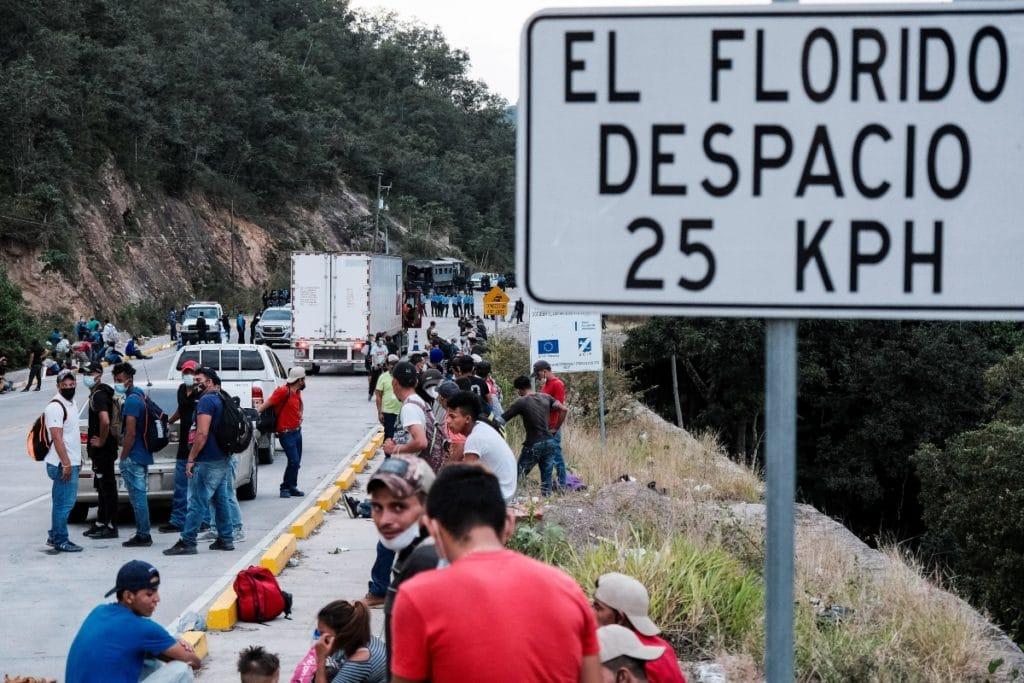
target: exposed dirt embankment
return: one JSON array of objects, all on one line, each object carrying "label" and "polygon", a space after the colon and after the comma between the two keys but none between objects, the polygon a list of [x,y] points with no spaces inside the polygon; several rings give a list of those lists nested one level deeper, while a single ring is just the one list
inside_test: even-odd
[{"label": "exposed dirt embankment", "polygon": [[45,245],[0,244],[0,261],[5,265],[10,278],[20,286],[30,307],[36,311],[63,312],[74,315],[96,312],[112,316],[130,306],[154,304],[163,301],[183,302],[222,283],[234,283],[238,288],[261,289],[267,286],[270,274],[286,261],[292,249],[370,249],[373,236],[363,227],[370,212],[367,199],[339,183],[331,193],[325,193],[316,207],[283,204],[277,212],[251,219],[237,215],[230,204],[214,203],[196,192],[177,198],[158,191],[145,190],[128,182],[118,168],[110,162],[102,168],[89,195],[81,195],[72,210],[77,227],[74,277],[44,269]]}]

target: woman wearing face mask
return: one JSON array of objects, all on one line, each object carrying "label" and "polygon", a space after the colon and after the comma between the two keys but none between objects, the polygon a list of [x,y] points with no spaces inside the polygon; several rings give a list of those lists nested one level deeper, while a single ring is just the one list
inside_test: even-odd
[{"label": "woman wearing face mask", "polygon": [[198,364],[190,359],[181,366],[182,382],[177,391],[177,409],[169,419],[169,423],[179,422],[179,433],[174,482],[174,491],[172,501],[172,511],[169,522],[160,526],[158,530],[162,533],[177,533],[183,529],[187,510],[187,502],[188,480],[186,474],[187,459],[190,448],[188,437],[197,403],[203,392],[201,388],[195,386],[194,377]]},{"label": "woman wearing face mask", "polygon": [[[317,661],[317,671],[314,679],[315,683],[382,683],[386,681],[386,656],[384,643],[370,633],[370,610],[361,602],[350,603],[342,599],[330,603],[319,611],[317,628],[321,635],[315,645]],[[337,673],[328,678],[328,669]]]}]

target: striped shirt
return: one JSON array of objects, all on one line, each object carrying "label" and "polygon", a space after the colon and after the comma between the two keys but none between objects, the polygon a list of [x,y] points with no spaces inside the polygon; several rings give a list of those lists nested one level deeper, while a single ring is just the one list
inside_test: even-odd
[{"label": "striped shirt", "polygon": [[370,652],[370,658],[365,661],[348,661],[341,652],[331,656],[338,668],[338,672],[333,679],[331,683],[385,683],[387,679],[387,659],[385,643],[374,635],[367,646]]}]

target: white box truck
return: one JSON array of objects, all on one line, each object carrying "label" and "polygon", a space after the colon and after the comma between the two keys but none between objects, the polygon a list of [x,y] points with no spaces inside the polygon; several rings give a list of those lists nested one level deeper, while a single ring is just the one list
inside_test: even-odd
[{"label": "white box truck", "polygon": [[365,372],[366,339],[379,333],[398,336],[402,331],[403,282],[402,263],[400,257],[361,253],[293,252],[291,262],[292,343],[295,350],[295,363],[313,374],[328,368]]}]

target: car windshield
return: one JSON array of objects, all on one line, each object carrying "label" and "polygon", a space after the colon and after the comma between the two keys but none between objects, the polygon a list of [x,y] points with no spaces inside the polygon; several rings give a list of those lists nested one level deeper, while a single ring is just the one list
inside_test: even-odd
[{"label": "car windshield", "polygon": [[213,307],[189,307],[186,312],[186,318],[198,318],[201,312],[206,319],[213,319],[218,317],[217,309]]},{"label": "car windshield", "polygon": [[273,310],[275,309],[267,309],[261,318],[262,322],[273,321],[291,321],[291,311],[283,309]]}]

